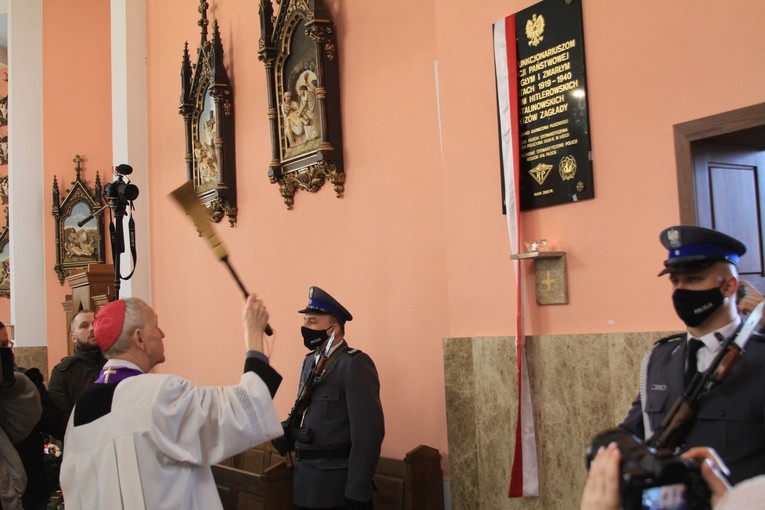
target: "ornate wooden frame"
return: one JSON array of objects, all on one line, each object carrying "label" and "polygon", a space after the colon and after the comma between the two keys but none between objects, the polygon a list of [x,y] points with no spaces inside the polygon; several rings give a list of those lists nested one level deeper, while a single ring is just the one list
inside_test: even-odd
[{"label": "ornate wooden frame", "polygon": [[195,188],[211,219],[219,223],[226,215],[231,227],[235,225],[237,218],[234,111],[233,92],[223,61],[223,48],[217,20],[213,23],[212,41],[207,38],[207,0],[199,0],[201,38],[196,65],[191,65],[187,42],[184,47],[181,75],[182,79],[182,91],[179,112],[183,117],[185,126],[187,179],[193,181]]},{"label": "ornate wooden frame", "polygon": [[[0,297],[10,298],[10,256],[9,252],[10,248],[9,241],[9,188],[9,178],[5,169],[6,176],[0,177],[0,205],[4,206],[4,217],[5,221],[4,226],[0,232]],[[3,127],[3,136],[0,136],[0,165],[8,165],[8,96],[7,94],[0,99],[0,127]],[[7,83],[7,72],[5,79]]]},{"label": "ornate wooden frame", "polygon": [[0,165],[8,165],[8,135],[0,136]]},{"label": "ornate wooden frame", "polygon": [[[8,137],[7,130],[5,130],[5,134],[0,139],[0,165],[8,165]],[[0,99],[0,127],[8,126],[8,96],[7,94]]]},{"label": "ornate wooden frame", "polygon": [[91,192],[81,177],[83,157],[76,155],[74,159],[76,177],[70,190],[66,190],[66,197],[61,202],[57,179],[54,174],[52,194],[52,213],[55,222],[56,262],[54,267],[61,285],[73,269],[86,268],[91,264],[104,264],[104,222],[101,215],[95,215],[80,227],[78,223],[97,212],[101,208],[102,188],[99,173],[96,172],[94,191]]},{"label": "ornate wooden frame", "polygon": [[275,0],[280,6],[275,17],[272,0],[260,0],[261,35],[259,57],[266,67],[272,150],[272,160],[269,167],[269,178],[272,183],[278,183],[281,196],[289,209],[293,208],[295,192],[299,189],[317,193],[326,180],[332,183],[337,197],[343,197],[345,177],[343,162],[338,57],[335,26],[322,0]]},{"label": "ornate wooden frame", "polygon": [[6,224],[0,233],[0,297],[10,298],[10,272],[9,235],[9,229],[7,219],[7,208],[6,210]]},{"label": "ornate wooden frame", "polygon": [[7,94],[0,99],[0,126],[8,126],[8,96]]}]

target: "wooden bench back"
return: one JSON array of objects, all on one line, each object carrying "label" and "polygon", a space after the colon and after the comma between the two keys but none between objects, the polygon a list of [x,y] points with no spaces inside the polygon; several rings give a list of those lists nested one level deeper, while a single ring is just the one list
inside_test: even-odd
[{"label": "wooden bench back", "polygon": [[[292,502],[292,472],[287,468],[283,458],[269,443],[255,447],[212,467],[224,510],[291,510],[296,508]],[[442,473],[440,462],[441,456],[438,450],[428,446],[421,445],[407,453],[403,459],[381,457],[375,472],[374,481],[377,491],[373,492],[374,510],[443,510],[444,506]]]}]

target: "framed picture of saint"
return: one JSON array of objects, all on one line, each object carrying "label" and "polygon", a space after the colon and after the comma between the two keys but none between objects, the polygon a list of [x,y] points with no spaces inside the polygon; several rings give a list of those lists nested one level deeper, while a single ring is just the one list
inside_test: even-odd
[{"label": "framed picture of saint", "polygon": [[318,83],[315,71],[315,64],[311,58],[294,67],[283,88],[280,120],[283,136],[280,146],[282,156],[285,161],[292,159],[305,153],[319,149],[321,142],[322,127],[320,122],[321,116],[321,110],[316,98]]},{"label": "framed picture of saint", "polygon": [[282,0],[278,3],[278,13],[274,15],[273,0],[260,0],[260,9],[262,37],[259,59],[265,63],[270,106],[275,104],[275,114],[269,113],[273,155],[269,170],[269,180],[278,185],[285,204],[291,209],[294,203],[294,194],[299,189],[316,193],[327,180],[333,184],[337,197],[343,196],[345,177],[342,153],[342,135],[340,119],[339,69],[335,27],[330,14],[321,0],[306,2],[298,0]]},{"label": "framed picture of saint", "polygon": [[57,179],[54,175],[52,213],[55,221],[56,261],[54,269],[62,286],[66,277],[75,269],[86,268],[91,264],[104,263],[104,223],[101,215],[95,214],[101,207],[102,189],[98,172],[92,193],[81,177],[83,158],[78,155],[74,157],[76,177],[71,189],[66,191],[66,197],[61,201]]},{"label": "framed picture of saint", "polygon": [[208,39],[207,1],[201,0],[199,8],[202,17],[198,23],[202,30],[202,42],[198,51],[198,61],[192,66],[187,45],[184,50],[181,74],[182,78],[182,101],[178,112],[183,116],[186,135],[186,154],[187,178],[192,181],[201,201],[213,221],[220,222],[225,216],[233,228],[237,218],[233,91],[223,61],[223,49],[217,20],[213,24],[212,38]]}]

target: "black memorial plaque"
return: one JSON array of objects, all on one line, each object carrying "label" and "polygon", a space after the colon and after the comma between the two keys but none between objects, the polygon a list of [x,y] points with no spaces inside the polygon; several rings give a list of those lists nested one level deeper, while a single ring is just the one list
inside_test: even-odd
[{"label": "black memorial plaque", "polygon": [[516,14],[520,165],[519,190],[521,211],[587,199],[594,197],[588,113],[581,0],[545,0]]}]

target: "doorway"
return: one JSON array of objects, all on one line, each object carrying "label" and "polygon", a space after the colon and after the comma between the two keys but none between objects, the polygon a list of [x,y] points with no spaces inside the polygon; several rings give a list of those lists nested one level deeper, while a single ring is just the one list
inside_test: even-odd
[{"label": "doorway", "polygon": [[743,241],[747,246],[747,252],[742,258],[739,268],[740,277],[746,280],[765,295],[765,241],[762,227],[765,223],[765,103],[752,106],[680,124],[674,125],[674,133],[681,223],[702,226],[719,230]]}]

